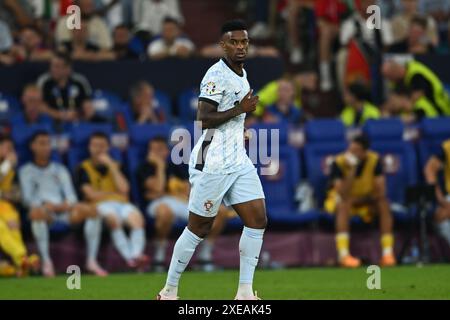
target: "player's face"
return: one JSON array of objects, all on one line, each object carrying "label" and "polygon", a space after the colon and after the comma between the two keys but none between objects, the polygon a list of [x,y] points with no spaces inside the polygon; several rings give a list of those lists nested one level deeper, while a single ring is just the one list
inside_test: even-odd
[{"label": "player's face", "polygon": [[238,30],[236,31],[231,31],[225,34],[221,42],[221,45],[226,55],[231,61],[239,63],[244,61],[248,53],[249,41],[248,34],[246,30]]},{"label": "player's face", "polygon": [[358,143],[353,142],[349,145],[349,149],[348,151],[358,158],[361,161],[365,159],[366,155],[366,150]]},{"label": "player's face", "polygon": [[70,66],[66,65],[64,61],[63,60],[56,57],[51,60],[50,68],[50,72],[52,76],[55,80],[59,80],[70,75],[70,70],[71,72]]},{"label": "player's face", "polygon": [[5,158],[8,154],[12,152],[14,148],[13,149],[13,145],[10,140],[6,140],[1,143],[0,144],[0,159],[1,159]]},{"label": "player's face", "polygon": [[150,142],[149,148],[150,152],[157,156],[159,158],[165,160],[168,158],[169,154],[169,150],[166,144],[167,143],[165,143],[161,141],[152,141],[154,142]]},{"label": "player's face", "polygon": [[49,159],[51,154],[51,143],[50,136],[46,135],[39,135],[34,141],[31,146],[31,149],[35,157],[35,158],[44,159]]},{"label": "player's face", "polygon": [[109,152],[109,144],[107,140],[103,138],[99,137],[95,137],[90,141],[89,146],[89,151],[92,159],[95,161],[99,158],[100,155],[105,154]]}]

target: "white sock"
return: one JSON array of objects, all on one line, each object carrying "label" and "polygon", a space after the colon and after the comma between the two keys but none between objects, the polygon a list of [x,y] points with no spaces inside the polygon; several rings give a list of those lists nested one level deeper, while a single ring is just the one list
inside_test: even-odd
[{"label": "white sock", "polygon": [[264,229],[256,229],[244,227],[240,240],[239,244],[240,260],[240,270],[239,281],[238,296],[247,296],[253,295],[253,290],[252,288],[254,272],[258,262],[263,240]]},{"label": "white sock", "polygon": [[132,253],[131,251],[132,258],[136,258],[142,255],[143,252],[145,248],[145,233],[143,228],[139,228],[141,229],[133,229],[131,232],[130,238],[131,242],[131,247]]},{"label": "white sock", "polygon": [[101,238],[102,222],[98,217],[94,219],[86,219],[84,227],[84,233],[87,249],[87,261],[89,262],[97,260],[97,256]]},{"label": "white sock", "polygon": [[203,241],[199,247],[199,251],[197,257],[200,261],[205,262],[212,262],[212,258],[213,242],[207,239],[204,241]]},{"label": "white sock", "polygon": [[193,233],[186,227],[181,235],[178,239],[175,245],[168,273],[166,284],[173,287],[178,287],[180,277],[183,272],[187,266],[193,255],[197,246],[203,239],[199,237]]},{"label": "white sock", "polygon": [[49,262],[51,261],[49,251],[49,232],[47,223],[44,221],[32,221],[31,225],[32,229],[32,232],[37,243],[38,249],[42,259],[45,264],[45,262]]},{"label": "white sock", "polygon": [[131,249],[127,238],[123,229],[119,228],[113,230],[111,234],[113,242],[116,248],[124,259],[128,262],[131,258]]},{"label": "white sock", "polygon": [[437,227],[439,235],[445,239],[450,246],[450,220],[448,219],[437,224]]},{"label": "white sock", "polygon": [[167,244],[167,240],[156,240],[154,244],[154,251],[155,249],[153,260],[155,264],[164,263],[165,261],[166,252]]}]

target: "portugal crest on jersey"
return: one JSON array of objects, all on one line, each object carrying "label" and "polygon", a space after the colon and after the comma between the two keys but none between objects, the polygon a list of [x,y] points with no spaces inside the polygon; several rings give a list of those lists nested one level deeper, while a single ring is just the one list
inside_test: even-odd
[{"label": "portugal crest on jersey", "polygon": [[211,200],[207,200],[204,204],[204,207],[207,212],[209,212],[211,209],[213,205],[212,201]]},{"label": "portugal crest on jersey", "polygon": [[208,95],[212,95],[216,93],[216,84],[213,82],[211,81],[206,84],[206,92]]}]

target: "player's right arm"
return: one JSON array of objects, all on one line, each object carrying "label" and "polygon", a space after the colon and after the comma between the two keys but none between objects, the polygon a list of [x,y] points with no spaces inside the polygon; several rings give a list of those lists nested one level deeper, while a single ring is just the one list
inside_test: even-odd
[{"label": "player's right arm", "polygon": [[427,162],[424,170],[424,174],[427,184],[434,186],[435,186],[435,192],[438,203],[444,203],[445,201],[444,195],[443,195],[442,191],[439,186],[437,176],[438,176],[438,172],[443,169],[443,163],[440,158],[441,157],[436,156],[432,156]]},{"label": "player's right arm", "polygon": [[234,107],[225,111],[221,112],[217,111],[217,105],[213,100],[209,101],[205,99],[200,99],[199,102],[197,116],[197,120],[201,121],[203,129],[211,128],[215,128],[226,122],[231,119],[243,113],[252,112],[255,110],[259,99],[258,96],[252,96],[253,90],[250,90],[247,94],[241,101],[241,102]]}]

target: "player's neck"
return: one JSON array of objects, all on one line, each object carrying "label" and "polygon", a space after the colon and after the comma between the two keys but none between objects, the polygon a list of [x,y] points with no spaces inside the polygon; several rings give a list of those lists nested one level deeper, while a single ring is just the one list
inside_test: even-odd
[{"label": "player's neck", "polygon": [[236,73],[240,75],[244,74],[243,73],[243,62],[233,62],[232,60],[225,56],[223,59],[232,70]]}]

